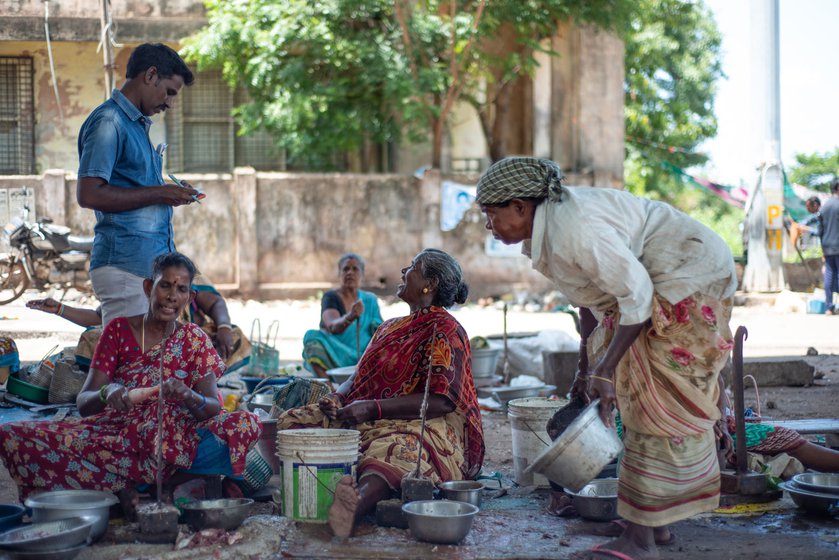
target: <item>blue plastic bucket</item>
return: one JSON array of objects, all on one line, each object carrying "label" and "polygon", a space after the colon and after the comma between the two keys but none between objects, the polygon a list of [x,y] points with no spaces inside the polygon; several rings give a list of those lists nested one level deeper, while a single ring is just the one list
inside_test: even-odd
[{"label": "blue plastic bucket", "polygon": [[826,310],[826,305],[824,301],[820,300],[813,299],[808,301],[807,308],[807,312],[810,314],[824,314]]}]

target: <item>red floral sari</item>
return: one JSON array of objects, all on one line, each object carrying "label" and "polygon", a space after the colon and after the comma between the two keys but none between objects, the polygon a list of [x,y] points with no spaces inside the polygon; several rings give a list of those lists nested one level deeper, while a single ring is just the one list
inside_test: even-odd
[{"label": "red floral sari", "polygon": [[[455,411],[427,422],[422,451],[421,472],[434,480],[473,479],[480,470],[485,450],[480,412],[471,371],[471,353],[467,335],[458,321],[443,308],[429,307],[408,316],[387,321],[380,326],[358,365],[351,389],[345,400],[345,405],[357,400],[386,399],[423,392],[431,358],[431,379],[429,392],[447,397],[456,407]],[[416,466],[420,428],[420,420],[396,420],[384,419],[351,426],[340,426],[333,423],[330,427],[351,427],[361,432],[361,459],[359,465],[359,477],[375,473],[386,480],[393,489],[399,488],[402,477]],[[315,404],[283,413],[278,422],[278,429],[331,425]]]},{"label": "red floral sari", "polygon": [[[83,418],[70,418],[60,421],[20,422],[0,426],[0,455],[19,486],[21,499],[36,491],[59,489],[92,489],[116,492],[132,484],[156,482],[157,398],[135,406],[126,413],[107,408],[98,414]],[[128,389],[155,386],[161,373],[161,353],[164,380],[175,376],[191,388],[206,375],[222,376],[224,364],[214,349],[208,336],[197,326],[190,324],[179,326],[166,342],[157,344],[142,355],[126,318],[117,318],[106,326],[90,366],[106,373],[110,381],[124,384]],[[200,439],[197,429],[206,428],[229,447],[233,474],[243,474],[246,454],[259,437],[261,427],[255,417],[248,412],[222,413],[201,422],[196,422],[189,411],[179,403],[166,401],[164,405],[163,444],[164,477],[171,476],[177,469],[187,469],[192,465]]]}]

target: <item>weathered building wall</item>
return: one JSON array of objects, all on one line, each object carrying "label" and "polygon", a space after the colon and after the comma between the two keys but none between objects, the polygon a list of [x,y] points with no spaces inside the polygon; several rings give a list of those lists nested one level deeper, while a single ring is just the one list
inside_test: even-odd
[{"label": "weathered building wall", "polygon": [[[474,297],[524,290],[539,292],[550,290],[550,284],[531,268],[526,257],[491,257],[484,254],[485,222],[477,208],[473,208],[453,232],[439,231],[440,175],[429,171],[422,181],[411,176],[381,175],[256,173],[247,167],[232,174],[182,176],[208,194],[201,203],[175,209],[174,225],[178,249],[189,256],[223,290],[255,297],[301,297],[337,285],[337,258],[348,250],[361,254],[367,261],[365,285],[381,294],[393,294],[400,281],[401,271],[423,247],[438,247],[459,259]],[[0,177],[0,188],[34,188],[37,216],[50,216],[77,234],[92,235],[94,212],[80,208],[75,199],[76,180],[74,175],[56,169],[42,176]],[[461,182],[475,181],[474,177],[456,177]]]}]

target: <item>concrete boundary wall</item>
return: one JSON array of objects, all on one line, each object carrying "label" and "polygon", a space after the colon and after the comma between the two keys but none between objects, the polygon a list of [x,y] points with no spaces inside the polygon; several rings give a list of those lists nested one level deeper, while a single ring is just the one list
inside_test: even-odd
[{"label": "concrete boundary wall", "polygon": [[[201,203],[175,209],[174,225],[178,249],[195,260],[196,264],[226,293],[255,298],[307,297],[337,285],[337,258],[348,250],[359,254],[367,260],[365,287],[382,295],[393,294],[401,279],[401,271],[423,247],[438,247],[452,254],[461,264],[471,289],[470,298],[513,292],[543,292],[551,289],[550,283],[532,269],[526,257],[489,257],[483,249],[487,234],[482,214],[474,206],[452,232],[440,231],[440,174],[431,170],[421,179],[405,175],[258,173],[250,168],[237,168],[233,174],[184,174],[181,178],[198,186],[208,195]],[[0,176],[0,188],[31,187],[35,192],[37,216],[51,216],[56,223],[70,226],[77,235],[93,235],[94,212],[80,208],[76,202],[76,175],[60,169],[47,171],[41,176]],[[461,183],[474,184],[478,177],[455,177]]]}]

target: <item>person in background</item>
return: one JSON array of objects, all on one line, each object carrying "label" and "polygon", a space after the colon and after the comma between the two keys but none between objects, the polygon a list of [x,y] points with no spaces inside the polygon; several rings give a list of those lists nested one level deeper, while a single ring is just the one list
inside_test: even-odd
[{"label": "person in background", "polygon": [[714,426],[720,417],[718,376],[733,345],[729,322],[737,281],[733,258],[725,242],[708,228],[666,204],[610,188],[564,187],[559,165],[546,159],[515,157],[496,162],[480,177],[476,199],[487,219],[486,227],[504,244],[522,243],[534,269],[551,279],[572,304],[580,308],[581,334],[579,371],[570,391],[573,398],[600,398],[599,413],[606,426],[616,426],[612,408],[617,405],[622,419],[624,448],[619,467],[618,514],[626,520],[626,528],[618,538],[584,554],[585,558],[658,558],[655,533],[671,523],[719,507],[720,481]]},{"label": "person in background", "polygon": [[15,422],[0,425],[0,456],[18,485],[21,501],[34,492],[61,489],[93,489],[118,493],[128,518],[134,517],[138,485],[156,484],[159,399],[163,398],[163,462],[164,498],[171,498],[175,486],[199,476],[243,477],[248,452],[255,444],[262,429],[255,415],[244,411],[222,412],[216,381],[224,373],[224,364],[206,334],[196,325],[177,320],[194,295],[190,287],[196,270],[190,260],[177,252],[157,256],[150,277],[143,283],[148,302],[146,312],[132,317],[119,317],[108,323],[98,343],[89,372],[76,401],[80,416],[57,421]]},{"label": "person in background", "polygon": [[82,126],[78,138],[79,165],[76,197],[80,207],[95,210],[96,221],[90,268],[91,283],[101,304],[102,326],[116,317],[135,316],[144,312],[148,304],[143,289],[143,282],[150,274],[155,257],[175,250],[172,223],[173,207],[192,203],[200,193],[186,183],[181,186],[165,182],[162,175],[163,143],[154,150],[150,144],[149,132],[152,122],[151,116],[171,108],[182,87],[193,84],[194,75],[175,51],[166,45],[144,43],[134,49],[127,63],[125,84],[91,113]]},{"label": "person in background", "polygon": [[[184,323],[192,323],[198,325],[211,338],[214,347],[225,362],[225,373],[232,373],[250,362],[251,344],[238,326],[232,324],[225,300],[206,277],[198,271],[191,286],[195,296],[178,319]],[[93,352],[102,333],[101,308],[94,309],[78,308],[61,303],[51,298],[27,301],[27,307],[58,315],[78,325],[89,328],[80,337],[75,356],[77,364],[83,367],[89,367]]]},{"label": "person in background", "polygon": [[820,225],[820,214],[821,200],[816,196],[812,196],[805,201],[805,207],[809,214],[799,222],[795,222],[790,218],[790,233],[792,246],[798,250],[806,247],[812,244],[812,240],[819,238],[821,232]]},{"label": "person in background", "polygon": [[303,341],[304,367],[323,379],[327,377],[326,370],[355,365],[367,347],[375,330],[383,323],[376,296],[360,289],[363,278],[365,265],[364,260],[356,253],[346,253],[338,259],[338,272],[342,287],[324,293],[321,304],[321,318],[319,330],[310,330],[305,333]]},{"label": "person in background", "polygon": [[[345,537],[351,535],[357,521],[380,501],[400,490],[403,477],[417,469],[417,452],[421,453],[420,475],[435,482],[473,479],[480,471],[485,449],[480,411],[471,371],[471,351],[468,337],[462,326],[446,309],[456,303],[464,303],[469,293],[460,266],[450,255],[435,249],[425,249],[402,272],[402,280],[396,295],[409,305],[410,315],[389,320],[376,331],[353,376],[332,393],[317,403],[286,411],[277,420],[277,430],[313,427],[351,428],[361,432],[361,452],[358,467],[358,482],[348,475],[338,482],[327,521],[336,536]],[[420,445],[421,424],[420,409],[430,375],[424,442]]]},{"label": "person in background", "polygon": [[831,184],[831,191],[832,195],[829,200],[822,205],[820,212],[820,236],[824,262],[824,277],[825,313],[833,316],[836,312],[833,301],[833,294],[839,291],[839,178],[835,178]]}]

